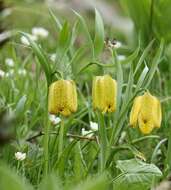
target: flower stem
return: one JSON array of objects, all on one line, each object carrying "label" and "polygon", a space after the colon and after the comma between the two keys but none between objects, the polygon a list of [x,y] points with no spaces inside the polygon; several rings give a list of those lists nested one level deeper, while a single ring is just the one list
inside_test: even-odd
[{"label": "flower stem", "polygon": [[17,161],[17,174],[19,174],[20,162],[21,161]]},{"label": "flower stem", "polygon": [[63,147],[64,135],[64,120],[61,116],[62,120],[61,118],[61,124],[59,132],[59,136],[58,149],[59,154],[58,155],[58,160],[61,155],[63,151]]},{"label": "flower stem", "polygon": [[107,152],[107,136],[105,126],[104,115],[103,117],[102,113],[99,112],[98,114],[99,128],[100,145],[101,150],[100,151],[100,171],[103,172],[105,168],[107,156],[106,154]]},{"label": "flower stem", "polygon": [[48,117],[48,111],[46,112],[45,121],[45,127],[44,132],[45,136],[44,134],[44,140],[43,138],[44,142],[44,175],[46,176],[48,174],[49,166],[49,131],[50,125]]}]

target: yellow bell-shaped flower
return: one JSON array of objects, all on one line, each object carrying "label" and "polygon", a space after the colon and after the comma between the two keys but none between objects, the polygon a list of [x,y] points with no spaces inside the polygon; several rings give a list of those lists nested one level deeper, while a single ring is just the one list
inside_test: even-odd
[{"label": "yellow bell-shaped flower", "polygon": [[104,113],[109,112],[114,112],[116,108],[116,104],[117,88],[117,83],[112,77],[108,75],[103,75],[105,76],[96,76],[93,81],[92,91],[93,105],[94,109],[98,109]]},{"label": "yellow bell-shaped flower", "polygon": [[49,88],[48,105],[48,110],[50,114],[60,114],[64,116],[69,116],[72,112],[76,112],[77,108],[77,97],[76,86],[73,80],[59,80],[52,83]]},{"label": "yellow bell-shaped flower", "polygon": [[140,130],[143,134],[147,134],[151,133],[154,128],[159,128],[161,124],[162,116],[161,105],[159,100],[154,96],[153,96],[148,92],[146,92],[143,96],[139,96],[135,98],[132,109],[130,115],[130,125],[133,127],[139,126]]}]

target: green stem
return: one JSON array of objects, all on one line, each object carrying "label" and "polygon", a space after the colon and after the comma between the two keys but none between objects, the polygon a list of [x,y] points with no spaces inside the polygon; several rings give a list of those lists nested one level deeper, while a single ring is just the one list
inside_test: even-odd
[{"label": "green stem", "polygon": [[58,159],[59,159],[63,151],[63,147],[64,137],[64,120],[61,116],[61,124],[59,132],[59,138],[58,147],[58,151],[59,155],[58,153]]},{"label": "green stem", "polygon": [[20,161],[17,161],[17,173],[19,173],[20,163]]},{"label": "green stem", "polygon": [[99,112],[98,115],[99,125],[99,129],[100,145],[100,149],[101,147],[100,154],[100,171],[103,172],[105,168],[107,156],[107,136],[105,127],[105,123],[103,114]]},{"label": "green stem", "polygon": [[154,139],[152,138],[156,139],[160,139],[160,136],[154,135],[148,135],[150,136],[145,136],[134,140],[133,139],[132,144],[136,144],[145,140],[150,139]]},{"label": "green stem", "polygon": [[44,142],[44,175],[46,176],[48,174],[49,166],[49,131],[50,125],[48,116],[48,112],[47,110],[45,117],[45,127],[44,132],[45,136],[44,134],[44,140],[43,138]]},{"label": "green stem", "polygon": [[24,178],[25,174],[25,169],[24,160],[22,163],[22,175]]},{"label": "green stem", "polygon": [[150,36],[152,40],[153,36],[153,20],[154,6],[154,0],[151,0],[150,12],[150,16],[149,27],[151,36]]},{"label": "green stem", "polygon": [[[53,143],[53,147],[51,152],[51,156],[52,155],[56,153],[56,151],[58,145],[58,141],[57,143],[58,136],[56,135]],[[59,134],[59,131],[58,132]],[[56,161],[56,160],[55,159],[55,161]]]}]

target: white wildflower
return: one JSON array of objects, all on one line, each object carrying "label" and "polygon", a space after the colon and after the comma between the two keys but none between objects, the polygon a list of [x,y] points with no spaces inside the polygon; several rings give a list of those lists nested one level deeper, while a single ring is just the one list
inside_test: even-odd
[{"label": "white wildflower", "polygon": [[32,34],[37,37],[40,38],[44,38],[48,37],[49,33],[45,28],[39,27],[36,27],[32,28]]},{"label": "white wildflower", "polygon": [[119,48],[123,45],[122,44],[120,41],[116,41],[114,45],[114,48],[118,49]]},{"label": "white wildflower", "polygon": [[0,78],[3,78],[5,76],[5,72],[2,70],[0,70]]},{"label": "white wildflower", "polygon": [[54,53],[50,55],[50,60],[53,62],[55,62],[57,57],[55,53]]},{"label": "white wildflower", "polygon": [[14,60],[11,58],[6,58],[5,60],[5,64],[10,67],[14,67]]},{"label": "white wildflower", "polygon": [[90,127],[92,131],[97,131],[98,129],[98,124],[95,122],[90,121]]},{"label": "white wildflower", "polygon": [[22,76],[26,76],[27,73],[25,69],[19,69],[18,72],[18,74]]},{"label": "white wildflower", "polygon": [[50,122],[51,121],[53,125],[56,125],[60,123],[61,121],[61,119],[60,118],[55,116],[56,115],[50,114],[49,117]]},{"label": "white wildflower", "polygon": [[26,158],[26,153],[18,152],[16,152],[15,155],[16,160],[21,161],[25,160]]},{"label": "white wildflower", "polygon": [[85,130],[85,128],[82,128],[82,135],[85,136],[89,137],[89,138],[93,136],[93,133],[92,132],[94,131],[90,130]]},{"label": "white wildflower", "polygon": [[73,142],[74,140],[71,136],[69,139],[69,142]]},{"label": "white wildflower", "polygon": [[5,77],[12,77],[14,74],[14,69],[10,69],[12,70],[9,70],[9,72],[6,72]]},{"label": "white wildflower", "polygon": [[[29,40],[24,36],[22,36],[21,39],[20,39],[22,44],[29,46],[30,44]],[[30,39],[34,41],[38,40],[37,39],[37,37],[33,35],[31,35],[29,34]]]},{"label": "white wildflower", "polygon": [[118,55],[117,58],[119,61],[124,61],[126,58],[126,56],[124,55]]}]

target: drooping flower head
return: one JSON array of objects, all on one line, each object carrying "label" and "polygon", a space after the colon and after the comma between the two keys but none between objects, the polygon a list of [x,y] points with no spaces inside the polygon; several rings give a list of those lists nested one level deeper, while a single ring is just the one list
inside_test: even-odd
[{"label": "drooping flower head", "polygon": [[153,96],[148,92],[146,92],[143,96],[139,96],[135,98],[132,109],[130,115],[130,125],[133,127],[139,126],[140,130],[143,134],[147,134],[151,133],[154,128],[158,128],[161,126],[162,114],[160,101],[154,96]]},{"label": "drooping flower head", "polygon": [[59,80],[57,81],[52,83],[49,88],[48,107],[49,113],[52,114],[60,114],[64,116],[69,116],[72,112],[76,112],[77,108],[77,97],[76,86],[73,80]]},{"label": "drooping flower head", "polygon": [[110,76],[109,75],[106,75],[102,76],[96,76],[93,81],[92,94],[93,101],[93,105],[94,109],[98,109],[104,113],[109,112],[114,112],[116,108],[116,104],[117,88],[117,84],[115,80]]}]

